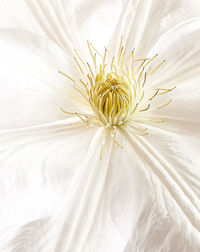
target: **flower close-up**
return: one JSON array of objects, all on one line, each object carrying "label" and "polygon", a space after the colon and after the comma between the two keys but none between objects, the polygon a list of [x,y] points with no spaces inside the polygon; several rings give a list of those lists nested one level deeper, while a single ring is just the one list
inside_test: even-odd
[{"label": "flower close-up", "polygon": [[200,114],[200,0],[77,0],[34,0],[2,0],[0,8],[0,167],[0,252],[195,252],[200,251]]}]

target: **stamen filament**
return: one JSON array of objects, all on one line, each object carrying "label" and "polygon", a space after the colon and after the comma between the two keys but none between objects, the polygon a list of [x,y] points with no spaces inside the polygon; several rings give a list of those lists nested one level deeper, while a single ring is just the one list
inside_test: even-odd
[{"label": "stamen filament", "polygon": [[73,78],[66,74],[60,71],[58,71],[59,73],[63,75],[69,79],[73,82],[76,83],[76,82]]},{"label": "stamen filament", "polygon": [[150,72],[151,75],[162,66],[165,62],[165,60],[164,60],[153,70],[152,70],[151,74]]},{"label": "stamen filament", "polygon": [[148,104],[148,106],[144,109],[143,109],[138,112],[143,112],[148,110],[150,108],[150,104]]},{"label": "stamen filament", "polygon": [[161,106],[157,107],[157,109],[160,109],[170,104],[172,100],[171,98],[167,103]]}]

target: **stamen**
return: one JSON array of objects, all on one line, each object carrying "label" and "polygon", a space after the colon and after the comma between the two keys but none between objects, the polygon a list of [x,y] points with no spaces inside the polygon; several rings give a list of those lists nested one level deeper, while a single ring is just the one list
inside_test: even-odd
[{"label": "stamen", "polygon": [[103,78],[102,65],[100,63],[100,81],[104,80],[103,79]]},{"label": "stamen", "polygon": [[133,125],[127,125],[124,127],[123,128],[128,130],[130,132],[134,134],[141,135],[139,136],[144,136],[150,134],[148,132],[142,133],[141,132],[137,132],[137,130],[142,131],[146,131],[147,129],[148,128],[142,129],[135,127],[131,126]]},{"label": "stamen", "polygon": [[138,112],[143,112],[148,110],[150,108],[150,104],[148,104],[148,106],[144,109],[143,109]]},{"label": "stamen", "polygon": [[115,57],[113,57],[111,63],[111,71],[113,72],[114,63]]},{"label": "stamen", "polygon": [[151,59],[149,58],[143,58],[135,60],[135,62],[147,60]]},{"label": "stamen", "polygon": [[80,55],[78,53],[76,49],[74,49],[75,52],[77,56],[86,69],[87,69],[87,67]]},{"label": "stamen", "polygon": [[167,103],[159,107],[156,108],[159,109],[160,109],[170,104],[172,100],[171,98]]},{"label": "stamen", "polygon": [[149,99],[150,102],[155,96],[156,98],[157,93],[158,95],[159,90],[158,88],[154,95],[150,98]]},{"label": "stamen", "polygon": [[137,102],[132,112],[131,113],[132,116],[135,112],[139,104]]},{"label": "stamen", "polygon": [[64,114],[74,115],[78,116],[81,120],[82,121],[86,124],[89,125],[89,124],[88,120],[83,119],[81,116],[85,116],[87,119],[87,115],[78,113],[76,112],[72,112],[74,113],[66,111],[62,108],[60,108],[62,112],[66,113]]},{"label": "stamen", "polygon": [[[127,64],[125,64],[127,74],[129,81],[130,79],[129,74],[130,76],[129,72],[129,69]],[[130,82],[131,84],[131,81]]]},{"label": "stamen", "polygon": [[141,134],[143,133],[134,132],[134,134],[136,134],[142,136],[148,135],[150,133],[145,133]]},{"label": "stamen", "polygon": [[147,73],[145,73],[144,78],[143,85],[142,83],[142,87],[143,89],[146,82],[147,78]]},{"label": "stamen", "polygon": [[122,72],[124,70],[125,58],[125,50],[122,56]]},{"label": "stamen", "polygon": [[105,51],[103,59],[103,65],[104,67],[105,63],[107,52],[107,48],[105,48]]},{"label": "stamen", "polygon": [[75,56],[74,59],[82,75],[84,75],[84,72],[76,58]]},{"label": "stamen", "polygon": [[163,120],[159,120],[161,121],[157,120],[159,121],[155,120],[149,119],[150,122],[157,123],[164,123],[166,121]]},{"label": "stamen", "polygon": [[60,108],[62,112],[63,112],[70,115],[74,115],[75,114],[67,111],[66,111],[62,108]]},{"label": "stamen", "polygon": [[102,58],[104,57],[95,49],[95,48],[92,44],[91,42],[90,45],[95,52]]},{"label": "stamen", "polygon": [[162,66],[165,62],[165,60],[163,60],[154,70],[150,73],[151,75]]},{"label": "stamen", "polygon": [[93,59],[94,62],[95,72],[97,75],[97,70],[96,57],[96,52],[94,55],[94,61]]},{"label": "stamen", "polygon": [[90,54],[92,58],[92,60],[94,56],[91,49],[89,41],[87,39],[87,43]]},{"label": "stamen", "polygon": [[112,139],[122,150],[123,148],[123,146],[118,142],[114,136],[113,135]]},{"label": "stamen", "polygon": [[81,117],[79,114],[79,113],[76,112],[73,114],[77,115],[87,126],[89,123],[89,122]]},{"label": "stamen", "polygon": [[[147,60],[146,57],[140,65],[139,64],[138,72],[140,72],[140,70],[146,61]],[[145,67],[144,65],[143,69]]]},{"label": "stamen", "polygon": [[105,47],[103,48],[107,50],[107,52],[111,58],[113,57],[112,53],[108,50],[109,49]]},{"label": "stamen", "polygon": [[140,104],[144,96],[144,92],[143,92],[141,97],[139,101]]},{"label": "stamen", "polygon": [[91,87],[92,91],[94,88],[93,84],[93,80],[89,75],[89,73],[87,76],[90,82]]},{"label": "stamen", "polygon": [[155,55],[151,58],[150,58],[146,64],[145,63],[144,68],[151,62],[159,55],[157,54]]},{"label": "stamen", "polygon": [[175,89],[176,87],[169,89],[158,89],[161,90],[166,90],[163,92],[158,94],[161,95],[167,93]]},{"label": "stamen", "polygon": [[102,145],[100,151],[100,160],[102,160],[102,157],[104,145]]},{"label": "stamen", "polygon": [[117,141],[115,137],[116,131],[116,126],[113,126],[113,128],[111,134],[112,139],[122,150],[123,148],[123,146]]},{"label": "stamen", "polygon": [[69,79],[73,82],[76,83],[76,82],[73,78],[66,74],[60,71],[58,71],[59,73],[63,75]]},{"label": "stamen", "polygon": [[95,78],[91,68],[88,62],[87,61],[87,65],[93,78]]},{"label": "stamen", "polygon": [[86,85],[81,79],[80,79],[78,80],[82,83],[80,84],[84,84],[83,85],[86,89],[88,93],[87,83]]}]

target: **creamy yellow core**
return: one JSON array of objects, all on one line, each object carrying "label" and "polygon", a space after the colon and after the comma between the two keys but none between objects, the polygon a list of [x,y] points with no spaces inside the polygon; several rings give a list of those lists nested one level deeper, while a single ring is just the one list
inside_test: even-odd
[{"label": "creamy yellow core", "polygon": [[[147,122],[161,123],[165,121],[154,119],[151,114],[148,117],[146,112],[151,108],[151,111],[163,108],[169,104],[171,100],[166,101],[160,98],[161,95],[166,94],[176,88],[158,88],[146,91],[146,83],[149,77],[153,74],[164,64],[165,60],[162,61],[155,64],[153,68],[150,67],[151,63],[157,58],[158,54],[157,54],[150,58],[145,58],[135,59],[134,50],[126,56],[125,50],[124,50],[122,38],[121,39],[119,49],[115,58],[106,48],[103,56],[95,49],[91,43],[87,42],[91,58],[90,59],[90,63],[83,60],[76,50],[74,60],[81,73],[79,82],[63,72],[59,72],[75,83],[74,87],[88,103],[91,107],[92,111],[88,113],[68,112],[62,109],[63,112],[71,115],[75,115],[79,117],[81,121],[88,125],[93,124],[97,125],[101,127],[111,128],[115,133],[116,127],[124,127],[135,134],[142,135],[147,135],[146,128],[137,127],[137,122]],[[161,103],[155,102],[156,98],[161,101]]]},{"label": "creamy yellow core", "polygon": [[90,95],[90,101],[94,110],[105,124],[114,125],[119,125],[123,123],[128,114],[130,109],[130,105],[132,102],[132,93],[130,85],[124,80],[118,78],[109,73],[105,77],[105,79],[101,79],[99,74],[96,75],[94,86],[91,90]]}]

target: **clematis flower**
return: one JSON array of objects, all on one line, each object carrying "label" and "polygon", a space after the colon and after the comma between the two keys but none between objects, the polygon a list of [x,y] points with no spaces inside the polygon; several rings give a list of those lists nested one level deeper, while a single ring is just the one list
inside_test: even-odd
[{"label": "clematis flower", "polygon": [[2,2],[0,40],[0,88],[1,92],[0,107],[1,127],[0,136],[0,193],[1,207],[0,220],[1,226],[0,251],[67,251],[71,252],[106,251],[200,251],[200,215],[199,114],[200,100],[199,79],[200,47],[199,43],[200,33],[199,3],[185,0],[164,2],[160,0],[152,1],[69,1],[24,1],[16,2],[8,0]]}]

